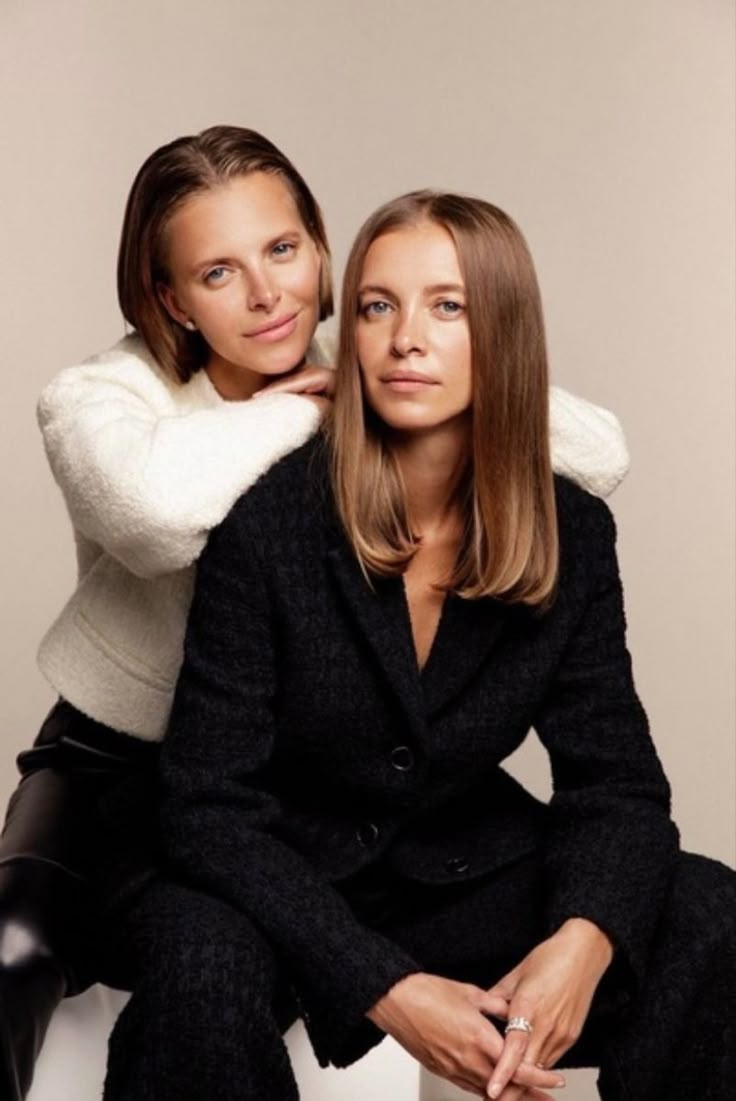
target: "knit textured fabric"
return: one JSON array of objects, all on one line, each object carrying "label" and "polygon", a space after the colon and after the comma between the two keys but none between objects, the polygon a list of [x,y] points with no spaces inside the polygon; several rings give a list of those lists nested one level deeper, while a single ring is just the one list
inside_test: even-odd
[{"label": "knit textured fabric", "polygon": [[[262,931],[289,967],[318,1057],[339,1062],[352,1033],[380,994],[418,965],[400,946],[358,922],[336,886],[381,856],[408,879],[435,884],[476,880],[541,847],[545,857],[545,916],[550,931],[571,916],[588,917],[608,933],[632,990],[639,983],[677,851],[677,834],[669,816],[669,792],[631,676],[612,518],[605,504],[563,479],[556,480],[562,564],[557,599],[545,615],[497,601],[447,597],[433,648],[419,676],[402,579],[365,580],[331,506],[324,445],[316,439],[272,468],[215,530],[201,559],[170,731],[161,753],[165,788],[162,845],[178,876],[241,909]],[[534,726],[549,753],[555,788],[547,809],[499,767]],[[397,767],[396,749],[408,755],[409,767]]]}]

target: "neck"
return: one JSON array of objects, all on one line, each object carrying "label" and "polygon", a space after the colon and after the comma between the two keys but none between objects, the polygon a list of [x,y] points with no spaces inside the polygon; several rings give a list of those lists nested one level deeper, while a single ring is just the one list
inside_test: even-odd
[{"label": "neck", "polygon": [[215,353],[211,353],[205,369],[214,387],[223,399],[229,401],[247,400],[270,383],[296,372],[303,366],[304,360],[291,369],[280,374],[270,375],[261,374],[246,367],[234,364],[222,358]]},{"label": "neck", "polygon": [[405,433],[392,440],[392,448],[399,464],[406,489],[408,510],[412,528],[419,536],[430,536],[446,525],[448,519],[455,518],[457,490],[466,464],[469,442],[468,423],[466,418],[459,418],[453,422],[424,433]]}]

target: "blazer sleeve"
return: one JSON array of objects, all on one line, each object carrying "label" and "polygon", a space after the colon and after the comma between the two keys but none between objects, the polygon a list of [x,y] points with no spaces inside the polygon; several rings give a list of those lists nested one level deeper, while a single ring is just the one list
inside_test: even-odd
[{"label": "blazer sleeve", "polygon": [[237,499],[278,459],[305,442],[319,425],[319,410],[298,395],[272,394],[253,402],[225,402],[209,408],[177,409],[158,368],[145,355],[140,338],[128,337],[109,351],[61,372],[44,390],[38,403],[38,417],[49,462],[75,528],[140,577],[154,577],[188,567],[203,549],[209,530],[222,520]]},{"label": "blazer sleeve", "polygon": [[170,727],[162,748],[163,807],[162,834],[164,854],[178,876],[240,909],[256,923],[288,968],[318,1058],[323,1063],[340,1060],[339,1053],[368,1010],[397,980],[419,969],[412,959],[388,940],[359,923],[340,894],[299,853],[276,836],[281,810],[279,802],[261,783],[273,752],[275,735],[274,700],[276,689],[275,628],[259,555],[259,538],[245,537],[239,523],[242,501],[211,537],[200,563],[185,645],[185,657],[175,697]]},{"label": "blazer sleeve", "polygon": [[549,397],[550,439],[552,465],[555,472],[566,477],[596,496],[605,497],[611,494],[624,478],[629,468],[629,455],[624,434],[619,422],[613,413],[559,387],[551,386]]},{"label": "blazer sleeve", "polygon": [[550,756],[554,784],[545,862],[548,875],[548,928],[551,933],[568,917],[579,916],[592,920],[612,938],[619,960],[628,965],[629,978],[641,979],[654,929],[663,904],[678,847],[678,833],[670,817],[670,789],[650,737],[647,719],[634,687],[630,657],[626,647],[623,599],[616,554],[614,521],[605,503],[591,499],[592,523],[579,537],[584,543],[584,567],[594,570],[594,579],[546,703],[534,725]]}]

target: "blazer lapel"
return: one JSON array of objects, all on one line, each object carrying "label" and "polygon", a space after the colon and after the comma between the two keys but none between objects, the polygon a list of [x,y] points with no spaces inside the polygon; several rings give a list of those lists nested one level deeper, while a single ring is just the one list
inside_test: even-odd
[{"label": "blazer lapel", "polygon": [[373,588],[368,584],[352,551],[342,538],[339,543],[328,550],[327,559],[346,603],[391,690],[400,703],[415,734],[420,738],[425,729],[424,708],[425,704],[417,665],[403,583],[400,578],[373,580]]},{"label": "blazer lapel", "polygon": [[458,695],[474,676],[499,640],[510,619],[517,609],[493,598],[468,600],[450,594],[446,599],[436,637],[421,677],[427,717],[431,717]]}]

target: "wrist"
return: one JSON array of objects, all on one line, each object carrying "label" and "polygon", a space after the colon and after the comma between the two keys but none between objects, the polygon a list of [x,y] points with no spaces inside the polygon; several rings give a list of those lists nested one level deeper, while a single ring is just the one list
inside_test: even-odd
[{"label": "wrist", "polygon": [[366,1017],[384,1031],[388,1031],[388,1025],[394,1018],[409,991],[408,986],[415,988],[422,975],[419,971],[404,977],[394,984],[366,1013]]},{"label": "wrist", "polygon": [[612,961],[614,950],[614,946],[609,936],[595,923],[588,919],[580,917],[568,918],[560,927],[555,935],[566,942],[594,955],[600,962],[602,970],[606,969]]}]

